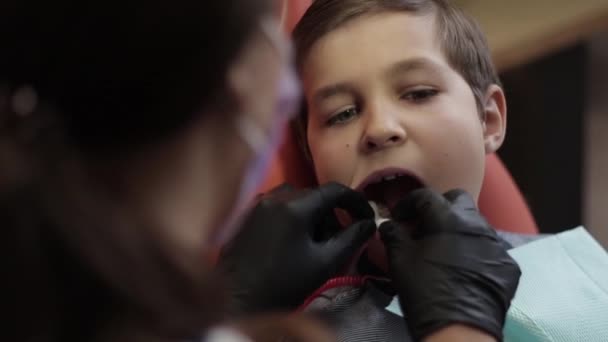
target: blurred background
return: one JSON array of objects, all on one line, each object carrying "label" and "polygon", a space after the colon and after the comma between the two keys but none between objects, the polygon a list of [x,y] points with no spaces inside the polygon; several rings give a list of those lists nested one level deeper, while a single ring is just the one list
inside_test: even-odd
[{"label": "blurred background", "polygon": [[608,246],[608,0],[453,0],[478,20],[487,35],[506,90],[509,108],[507,141],[499,154],[514,176],[529,204],[541,231],[554,233],[583,224],[606,246]]}]

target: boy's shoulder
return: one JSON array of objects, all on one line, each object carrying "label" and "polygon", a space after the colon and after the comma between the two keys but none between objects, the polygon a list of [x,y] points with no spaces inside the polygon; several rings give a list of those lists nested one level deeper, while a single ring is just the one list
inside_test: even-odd
[{"label": "boy's shoulder", "polygon": [[541,234],[534,235],[528,234],[520,234],[508,232],[497,230],[497,235],[501,238],[508,243],[508,248],[515,248],[526,244],[530,242],[538,240],[548,236],[549,235]]}]

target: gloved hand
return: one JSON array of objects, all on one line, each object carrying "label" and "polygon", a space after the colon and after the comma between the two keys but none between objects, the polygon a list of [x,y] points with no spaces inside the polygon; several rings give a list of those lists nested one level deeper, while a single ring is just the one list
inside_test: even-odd
[{"label": "gloved hand", "polygon": [[[230,309],[234,315],[272,310],[293,310],[326,281],[344,268],[349,260],[364,243],[370,239],[376,230],[373,211],[362,194],[336,183],[329,183],[315,189],[298,191],[288,186],[279,187],[262,198],[245,220],[241,229],[234,239],[223,248],[218,266],[227,278],[229,285]],[[349,212],[355,223],[343,230],[334,215],[334,208],[340,208]]]},{"label": "gloved hand", "polygon": [[[501,341],[505,316],[518,285],[520,274],[519,266],[508,254],[494,231],[478,211],[473,199],[464,191],[454,190],[442,195],[425,188],[414,191],[404,198],[392,211],[393,221],[386,222],[379,227],[381,237],[387,249],[390,273],[399,296],[402,309],[407,318],[413,336],[417,341],[449,325],[462,324],[481,329]],[[412,226],[409,232],[405,226]]]}]

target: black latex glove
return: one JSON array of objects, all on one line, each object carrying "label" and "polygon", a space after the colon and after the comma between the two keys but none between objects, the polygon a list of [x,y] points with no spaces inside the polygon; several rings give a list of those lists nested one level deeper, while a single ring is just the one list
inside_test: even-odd
[{"label": "black latex glove", "polygon": [[466,192],[459,190],[450,191],[443,196],[428,189],[419,189],[406,196],[392,211],[393,219],[399,222],[409,222],[414,231],[410,231],[402,225],[393,221],[386,222],[380,226],[380,233],[386,247],[389,260],[389,270],[400,299],[401,307],[407,318],[413,337],[419,340],[451,324],[463,324],[477,328],[490,334],[500,341],[506,314],[516,290],[521,272],[517,264],[508,254],[493,229],[480,214],[473,200]]},{"label": "black latex glove", "polygon": [[[245,220],[242,229],[230,243],[225,246],[220,257],[219,268],[228,277],[232,315],[272,310],[293,310],[325,282],[343,269],[354,254],[375,233],[374,213],[363,195],[336,183],[330,183],[311,190],[295,190],[289,186],[281,186],[262,198]],[[334,213],[334,208],[344,209],[357,221],[343,230],[339,224]]]}]

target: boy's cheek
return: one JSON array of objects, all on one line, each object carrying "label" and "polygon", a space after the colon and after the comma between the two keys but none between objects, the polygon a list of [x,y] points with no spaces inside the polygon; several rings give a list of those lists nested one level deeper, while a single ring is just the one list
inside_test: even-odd
[{"label": "boy's cheek", "polygon": [[311,155],[315,168],[315,173],[318,181],[322,184],[331,181],[339,182],[346,185],[350,185],[353,160],[353,153],[352,148],[348,147],[343,143],[337,143],[333,141],[325,142],[316,141],[316,146],[311,146]]},{"label": "boy's cheek", "polygon": [[333,130],[326,132],[322,131],[310,132],[308,138],[311,155],[315,169],[315,175],[320,184],[333,181],[347,185],[351,185],[353,168],[356,157],[356,148],[355,144],[356,140],[351,129],[342,129],[340,130]]}]

